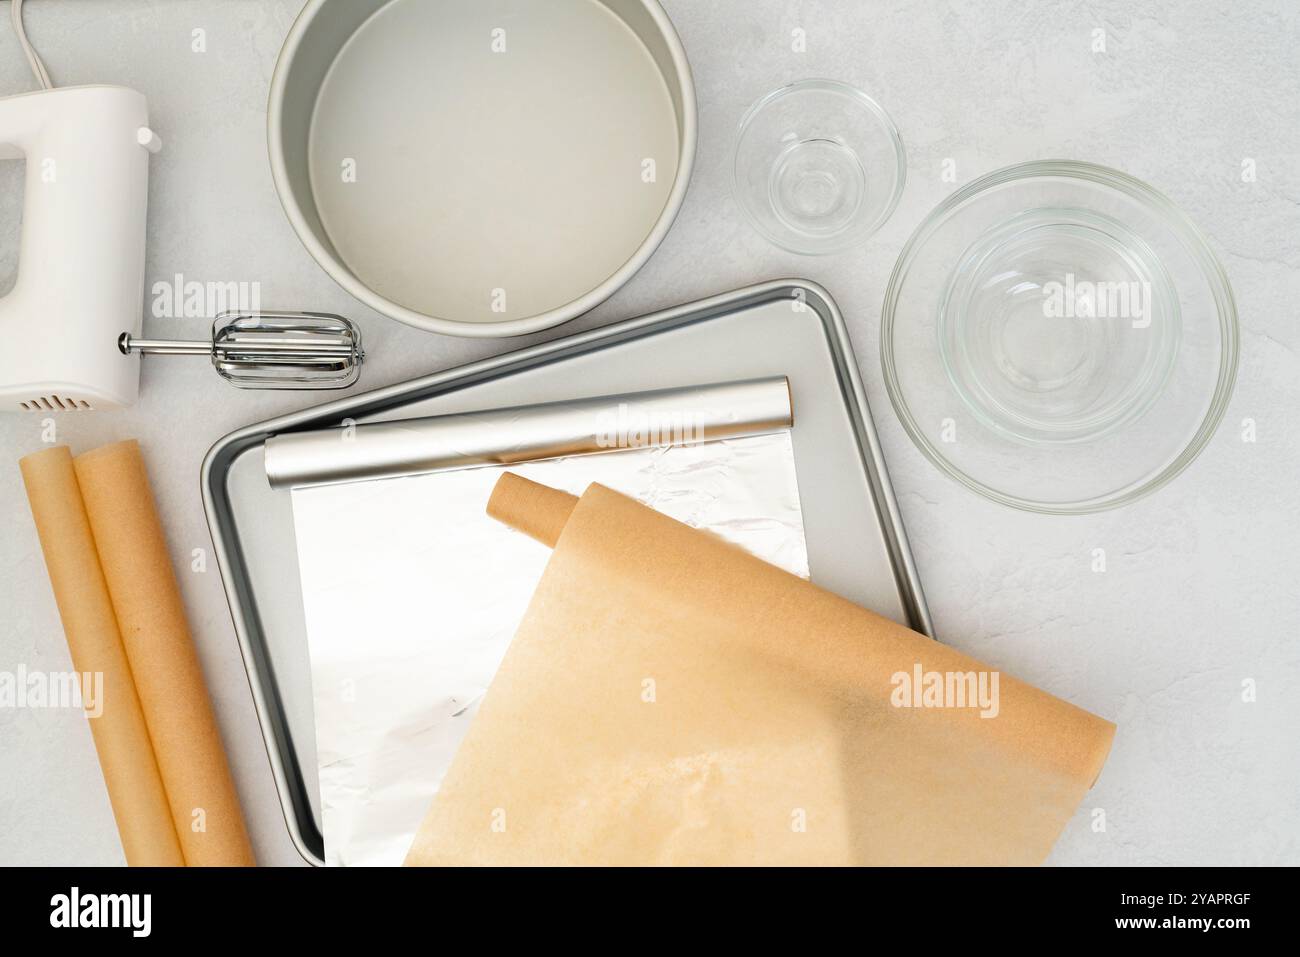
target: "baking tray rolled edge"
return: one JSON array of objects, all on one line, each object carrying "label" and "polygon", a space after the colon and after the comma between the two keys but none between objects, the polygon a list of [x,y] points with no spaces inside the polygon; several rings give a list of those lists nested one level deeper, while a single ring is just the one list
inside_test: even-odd
[{"label": "baking tray rolled edge", "polygon": [[900,593],[912,629],[934,638],[932,623],[843,317],[827,291],[816,283],[796,278],[769,281],[392,385],[244,427],[219,439],[205,455],[200,472],[201,495],[212,541],[286,826],[297,850],[308,863],[323,865],[323,847],[314,846],[321,837],[304,835],[298,821],[311,818],[302,775],[284,715],[253,592],[242,559],[225,480],[230,465],[241,454],[279,432],[318,427],[346,417],[357,418],[389,406],[399,398],[409,403],[434,394],[450,383],[470,384],[489,376],[499,377],[542,361],[579,353],[599,343],[613,344],[633,337],[651,327],[683,325],[773,300],[798,299],[821,319],[841,384],[848,385],[852,401],[846,402],[868,469],[876,506],[899,581]]}]

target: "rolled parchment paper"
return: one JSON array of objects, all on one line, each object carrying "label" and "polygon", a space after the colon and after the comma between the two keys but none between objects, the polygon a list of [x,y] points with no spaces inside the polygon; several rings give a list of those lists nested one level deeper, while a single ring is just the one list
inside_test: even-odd
[{"label": "rolled parchment paper", "polygon": [[867,610],[599,484],[576,498],[508,473],[500,478],[487,507],[491,515],[555,547],[524,618],[435,797],[407,858],[407,864],[526,865],[1020,865],[1041,863],[1102,768],[1116,728],[1111,722]]},{"label": "rolled parchment paper", "polygon": [[181,866],[185,863],[143,713],[137,694],[68,447],[59,446],[26,456],[19,463],[74,668],[80,673],[102,674],[101,701],[88,705],[88,720],[128,866]]},{"label": "rolled parchment paper", "polygon": [[77,456],[74,465],[90,526],[171,809],[171,814],[187,866],[244,866],[256,864],[188,623],[138,443],[133,440],[108,445]]},{"label": "rolled parchment paper", "polygon": [[639,447],[681,445],[776,432],[792,427],[793,416],[789,385],[785,376],[766,378],[375,423],[271,436],[265,443],[265,466],[270,485],[279,488],[349,482],[484,466],[494,466]]}]

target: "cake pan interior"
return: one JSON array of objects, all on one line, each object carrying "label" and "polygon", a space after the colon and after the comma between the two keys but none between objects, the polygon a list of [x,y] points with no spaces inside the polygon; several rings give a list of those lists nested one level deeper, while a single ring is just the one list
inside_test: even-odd
[{"label": "cake pan interior", "polygon": [[269,136],[273,174],[291,223],[313,256],[349,292],[380,312],[429,330],[464,335],[511,335],[537,331],[580,314],[607,297],[642,265],[662,238],[682,201],[694,153],[695,115],[689,70],[670,22],[653,0],[316,0],[305,9],[286,42],[272,87]]}]

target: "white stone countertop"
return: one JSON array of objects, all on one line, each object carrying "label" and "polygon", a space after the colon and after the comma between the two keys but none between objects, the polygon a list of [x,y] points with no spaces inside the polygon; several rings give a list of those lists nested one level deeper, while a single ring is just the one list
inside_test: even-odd
[{"label": "white stone countertop", "polygon": [[[699,96],[699,157],[687,201],[661,250],[624,289],[589,315],[538,338],[491,342],[431,336],[378,316],[345,295],[310,258],[291,231],[272,188],[264,137],[267,90],[278,50],[301,1],[32,0],[26,7],[28,30],[57,84],[119,83],[144,91],[164,149],[151,160],[146,288],[181,273],[187,280],[260,283],[263,306],[340,312],[361,322],[369,356],[361,386],[371,388],[765,279],[800,275],[827,286],[845,314],[938,633],[944,640],[1118,723],[1118,737],[1102,777],[1058,842],[1049,864],[1300,864],[1300,505],[1300,363],[1297,359],[1300,238],[1300,9],[1291,0],[1165,3],[963,0],[933,3],[766,0],[664,0],[691,59]],[[1204,230],[1232,280],[1241,322],[1240,379],[1222,427],[1194,466],[1161,492],[1125,509],[1077,519],[1031,515],[985,502],[942,475],[917,452],[901,428],[880,380],[879,313],[888,274],[906,238],[930,209],[957,186],[1009,163],[1054,156],[1121,167],[1167,194]],[[199,360],[146,361],[141,402],[126,412],[56,415],[58,438],[77,451],[131,436],[142,443],[258,857],[264,865],[301,863],[286,831],[217,568],[190,572],[190,551],[211,548],[197,478],[203,453],[229,430],[319,401],[310,394],[234,391]],[[835,77],[866,89],[892,113],[908,150],[907,191],[890,221],[861,248],[828,258],[800,258],[769,245],[747,225],[729,193],[735,125],[752,100],[783,83],[808,76]],[[75,710],[0,709],[0,863],[113,865],[123,860],[86,720]],[[16,462],[42,445],[40,417],[0,412],[0,669],[68,670],[68,654]],[[21,165],[0,162],[0,290],[17,266]],[[0,21],[0,95],[35,89],[7,20]],[[207,319],[148,319],[147,334],[204,336]],[[38,325],[2,330],[6,350],[43,331]],[[1091,571],[1094,548],[1109,556],[1105,573]],[[192,51],[193,30],[205,30],[206,52]],[[806,51],[792,50],[793,30],[805,30]],[[1105,30],[1105,52],[1094,52],[1094,30]],[[1243,701],[1245,681],[1253,681],[1257,700]],[[951,159],[956,182],[941,176]]]}]

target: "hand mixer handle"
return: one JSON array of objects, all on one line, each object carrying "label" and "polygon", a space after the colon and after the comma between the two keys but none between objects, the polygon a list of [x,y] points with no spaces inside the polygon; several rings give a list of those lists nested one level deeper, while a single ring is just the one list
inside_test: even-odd
[{"label": "hand mixer handle", "polygon": [[27,93],[0,99],[0,140],[5,156],[26,158],[26,170],[18,274],[11,291],[0,300],[0,323],[29,330],[23,350],[0,350],[0,408],[114,408],[132,404],[138,392],[138,362],[115,353],[110,344],[121,329],[137,330],[142,317],[148,160],[156,139],[149,130],[146,98],[136,91],[115,86],[82,86]]}]

